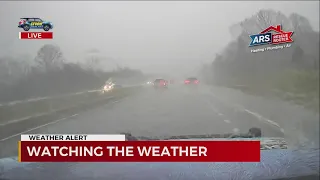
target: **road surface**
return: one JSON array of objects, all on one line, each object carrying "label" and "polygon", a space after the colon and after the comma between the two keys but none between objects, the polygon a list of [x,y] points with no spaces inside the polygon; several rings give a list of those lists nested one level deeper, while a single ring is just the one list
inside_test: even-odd
[{"label": "road surface", "polygon": [[[231,93],[225,91],[221,92],[221,89],[214,89],[203,85],[197,89],[187,88],[184,86],[171,86],[168,90],[162,91],[157,91],[150,87],[143,88],[140,93],[119,100],[115,99],[107,104],[91,110],[50,120],[31,120],[24,123],[23,127],[20,127],[18,133],[16,127],[22,126],[18,123],[14,126],[2,127],[7,133],[1,133],[1,157],[17,156],[17,142],[20,137],[20,133],[79,133],[90,134],[94,133],[103,134],[108,134],[124,132],[130,132],[134,135],[143,136],[178,135],[215,133],[246,132],[252,127],[258,127],[262,129],[263,136],[270,137],[284,137],[284,129],[276,122],[262,116],[258,113],[250,110],[230,100],[222,96],[222,94],[229,96],[225,93]],[[265,102],[258,101],[262,104]]]}]

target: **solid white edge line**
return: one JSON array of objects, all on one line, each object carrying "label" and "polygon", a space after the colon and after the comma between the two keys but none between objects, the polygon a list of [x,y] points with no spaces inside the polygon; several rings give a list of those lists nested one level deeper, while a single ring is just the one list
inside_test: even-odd
[{"label": "solid white edge line", "polygon": [[[73,114],[73,115],[63,118],[47,123],[33,128],[27,130],[13,135],[7,137],[0,140],[0,141],[4,141],[8,140],[17,136],[20,136],[22,134],[35,130],[49,125],[54,124],[67,119],[73,117],[77,116],[79,114]],[[114,103],[118,102],[120,101],[116,101]]]},{"label": "solid white edge line", "polygon": [[[89,93],[101,91],[99,90],[88,90],[90,91],[77,92],[75,93],[65,94],[57,96],[38,97],[24,100],[20,100],[8,102],[1,104],[0,105],[1,106],[10,106],[18,104],[25,103],[33,102],[47,99],[59,98],[67,96],[77,95],[85,93]],[[19,37],[20,35],[21,31],[20,33],[19,31]]]},{"label": "solid white edge line", "polygon": [[[39,113],[31,116],[27,116],[22,118],[16,119],[11,120],[4,123],[0,123],[0,127],[3,126],[5,126],[11,124],[17,123],[28,120],[29,119],[39,117],[44,115],[48,115],[59,111],[64,109],[57,109],[46,113]],[[110,99],[114,97],[115,96],[112,96],[108,97],[108,99]],[[111,103],[115,103],[120,101],[116,101],[115,102],[111,102]],[[72,107],[74,107],[73,105]]]},{"label": "solid white edge line", "polygon": [[2,126],[5,126],[11,124],[20,122],[33,118],[48,114],[50,113],[40,113],[32,116],[29,116],[17,119],[11,120],[7,122],[0,124],[0,128]]},{"label": "solid white edge line", "polygon": [[1,141],[5,141],[21,135],[22,134],[38,129],[49,125],[57,123],[64,120],[68,120],[67,119],[78,115],[79,114],[75,114],[73,115],[72,115],[68,117],[62,118],[48,123],[35,127],[19,133],[9,136],[0,140]]},{"label": "solid white edge line", "polygon": [[[275,127],[280,128],[280,130],[283,134],[284,133],[284,129],[277,123],[267,118],[266,118],[259,114],[244,108],[243,106],[236,104],[234,104],[234,108],[238,109],[239,111],[243,111],[248,113],[256,117],[257,118],[262,122],[267,123],[265,124],[271,125]],[[218,99],[219,98],[212,94],[210,95],[212,96]],[[224,115],[218,112],[218,115],[220,116]],[[212,105],[210,102],[209,104],[212,106]],[[208,100],[207,102],[209,102]]]},{"label": "solid white edge line", "polygon": [[245,111],[246,112],[258,118],[258,119],[268,123],[277,127],[280,128],[280,125],[277,123],[271,120],[264,117],[257,113],[251,111],[247,109],[244,109]]}]

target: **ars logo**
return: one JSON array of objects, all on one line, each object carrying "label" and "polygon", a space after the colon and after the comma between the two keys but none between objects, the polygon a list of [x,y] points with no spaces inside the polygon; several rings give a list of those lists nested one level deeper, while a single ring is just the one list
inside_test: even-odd
[{"label": "ars logo", "polygon": [[[283,31],[281,25],[276,25],[278,26],[271,26],[262,31],[258,34],[250,35],[249,37],[251,38],[251,42],[249,46],[257,46],[269,44],[275,45],[276,44],[290,43],[294,41],[292,39],[291,37],[293,33],[292,31],[288,32]],[[270,33],[273,31],[275,33]]]}]

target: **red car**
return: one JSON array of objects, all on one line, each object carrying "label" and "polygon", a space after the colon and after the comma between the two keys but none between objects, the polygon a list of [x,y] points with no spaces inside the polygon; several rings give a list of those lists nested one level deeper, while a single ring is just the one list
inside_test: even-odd
[{"label": "red car", "polygon": [[184,84],[189,85],[195,85],[199,84],[199,80],[197,78],[193,77],[189,78],[187,78],[184,82]]},{"label": "red car", "polygon": [[153,84],[155,88],[168,88],[168,81],[167,81],[163,79],[156,79]]}]

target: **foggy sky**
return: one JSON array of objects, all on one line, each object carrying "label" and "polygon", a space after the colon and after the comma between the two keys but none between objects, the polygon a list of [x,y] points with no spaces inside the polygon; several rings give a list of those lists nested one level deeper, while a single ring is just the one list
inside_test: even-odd
[{"label": "foggy sky", "polygon": [[[319,30],[319,1],[301,2],[293,1],[277,2],[279,1],[265,2],[242,1],[236,2],[211,2],[207,1],[201,2],[192,1],[180,2],[142,2],[135,1],[127,2],[75,2],[64,2],[60,1],[52,2],[6,2],[0,1],[1,32],[0,37],[0,55],[14,55],[29,54],[33,56],[42,45],[52,43],[59,45],[67,59],[74,62],[83,60],[85,52],[93,48],[99,49],[101,56],[113,57],[112,61],[105,63],[106,69],[117,64],[141,69],[145,72],[178,72],[182,73],[191,72],[202,63],[211,61],[216,53],[221,51],[232,38],[229,31],[230,26],[245,19],[262,9],[270,9],[279,10],[287,15],[295,12],[308,18],[315,29]],[[54,40],[18,40],[18,32],[22,30],[17,27],[20,17],[38,17],[53,22],[54,26]]]}]

